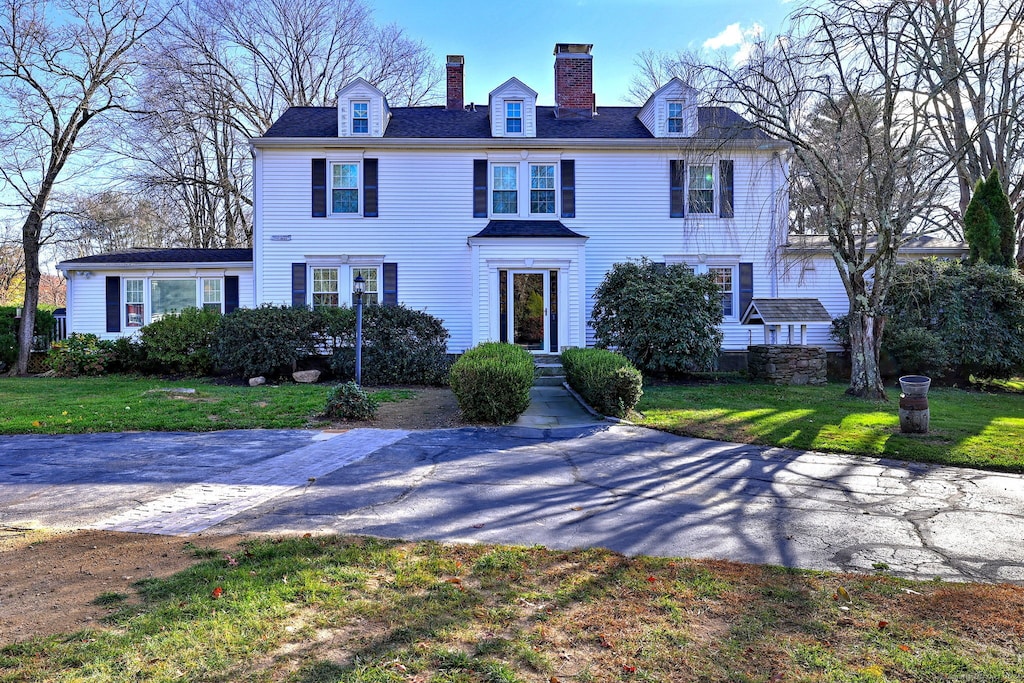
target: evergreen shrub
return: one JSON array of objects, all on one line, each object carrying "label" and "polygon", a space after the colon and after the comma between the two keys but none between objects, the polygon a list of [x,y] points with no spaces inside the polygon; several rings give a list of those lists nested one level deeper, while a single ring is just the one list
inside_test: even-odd
[{"label": "evergreen shrub", "polygon": [[329,394],[324,414],[327,418],[358,420],[372,420],[375,416],[378,405],[377,401],[356,384],[350,381],[337,386]]},{"label": "evergreen shrub", "polygon": [[317,353],[324,341],[324,317],[306,308],[264,304],[257,308],[240,308],[223,317],[212,352],[214,363],[225,371],[244,377],[260,376],[277,377],[283,372],[290,372],[299,361]]},{"label": "evergreen shrub", "polygon": [[47,364],[58,376],[69,377],[102,375],[106,370],[106,366],[112,356],[112,342],[100,340],[97,335],[90,333],[72,333],[68,338],[53,343],[47,356]]},{"label": "evergreen shrub", "polygon": [[569,383],[583,398],[592,407],[603,414],[624,417],[636,406],[642,396],[642,374],[624,356],[604,349],[586,348],[571,348],[561,353],[561,361]]},{"label": "evergreen shrub", "polygon": [[534,364],[531,354],[523,348],[508,343],[488,342],[479,345],[463,354],[452,366],[449,377],[450,385],[465,419],[471,422],[506,424],[516,420],[529,406],[534,373]]},{"label": "evergreen shrub", "polygon": [[191,307],[178,313],[166,315],[140,329],[140,342],[147,361],[159,372],[198,375],[210,375],[214,365],[211,348],[216,341],[222,318],[221,313]]}]

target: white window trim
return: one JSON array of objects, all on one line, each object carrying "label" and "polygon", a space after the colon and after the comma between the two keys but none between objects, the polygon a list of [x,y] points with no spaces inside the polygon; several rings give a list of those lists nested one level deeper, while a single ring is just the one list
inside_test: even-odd
[{"label": "white window trim", "polygon": [[732,270],[733,290],[732,294],[733,304],[733,315],[723,317],[723,322],[737,322],[742,314],[738,309],[739,301],[739,266],[741,259],[739,255],[677,254],[664,256],[665,264],[670,265],[685,265],[698,275],[707,274],[711,268],[728,268]]},{"label": "white window trim", "polygon": [[[526,125],[525,118],[526,108],[525,101],[521,99],[508,99],[502,101],[503,113],[502,122],[503,124],[504,136],[513,137],[521,137],[525,135]],[[510,104],[518,104],[520,116],[517,118],[520,123],[520,130],[516,132],[509,131],[508,126],[509,119],[517,117],[508,117],[508,108]]]},{"label": "white window trim", "polygon": [[[686,107],[686,102],[678,99],[671,99],[666,101],[666,105],[665,132],[667,136],[685,136],[686,130],[685,131],[686,123],[685,117]],[[672,105],[680,105],[680,114],[677,118],[670,115]],[[673,120],[678,120],[680,125],[680,129],[672,132],[670,122]]]},{"label": "white window trim", "polygon": [[[720,196],[719,175],[717,159],[709,161],[687,162],[685,166],[686,178],[686,182],[684,188],[685,212],[685,216],[704,217],[719,217],[718,205]],[[712,197],[710,211],[704,212],[698,212],[693,210],[690,198],[692,170],[696,166],[710,166],[713,178],[711,187]]]},{"label": "white window trim", "polygon": [[353,287],[354,269],[373,269],[377,270],[378,296],[378,304],[383,301],[383,256],[357,256],[340,255],[336,256],[307,256],[306,267],[307,286],[306,305],[313,308],[313,269],[332,268],[338,271],[338,307],[351,306],[354,292]]},{"label": "white window trim", "polygon": [[[356,159],[330,159],[327,163],[327,200],[329,217],[350,219],[355,218],[362,218],[364,209],[363,202],[363,165],[362,158]],[[339,165],[356,165],[356,182],[357,210],[353,212],[334,212],[333,192],[336,189],[353,189],[351,188],[334,188],[333,183],[334,177],[333,168]]]},{"label": "white window trim", "polygon": [[[560,158],[522,156],[525,152],[515,159],[498,156],[490,157],[488,167],[488,217],[496,219],[508,219],[525,218],[558,220],[561,214],[561,169]],[[550,213],[531,213],[530,166],[553,166],[554,174],[554,211]],[[513,213],[494,213],[493,208],[494,176],[493,170],[495,166],[516,167],[517,197],[517,211]]]},{"label": "white window trim", "polygon": [[[351,100],[349,110],[349,131],[352,136],[369,136],[371,133],[370,119],[371,113],[371,103],[367,100]],[[366,115],[365,119],[361,117],[355,117],[356,105],[366,105]],[[367,129],[366,131],[357,132],[355,129],[355,122],[358,120],[365,120]]]},{"label": "white window trim", "polygon": [[[535,160],[529,160],[525,166],[525,176],[528,186],[527,190],[529,194],[526,198],[526,210],[529,217],[534,218],[549,218],[554,219],[559,216],[560,202],[560,165],[557,161]],[[554,196],[553,207],[553,211],[546,213],[532,213],[532,179],[531,168],[536,166],[551,166],[553,169],[553,186],[551,190]]]},{"label": "white window trim", "polygon": [[[203,310],[203,281],[218,281],[220,285],[220,313],[224,315],[225,305],[225,275],[210,276],[198,274],[190,275],[165,275],[150,274],[141,277],[135,276],[122,276],[121,291],[121,322],[123,330],[138,330],[153,322],[152,285],[153,281],[184,281],[193,282],[195,289],[195,296],[194,307]],[[140,326],[129,325],[127,307],[130,303],[127,296],[128,284],[130,282],[142,282],[143,306],[142,322]]]}]

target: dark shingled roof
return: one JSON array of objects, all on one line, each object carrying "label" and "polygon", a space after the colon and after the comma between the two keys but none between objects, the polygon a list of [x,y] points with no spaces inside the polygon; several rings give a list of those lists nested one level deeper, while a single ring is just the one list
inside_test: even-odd
[{"label": "dark shingled roof", "polygon": [[830,323],[832,318],[817,298],[753,298],[742,319],[740,324],[755,324],[759,323],[767,325],[805,323]]},{"label": "dark shingled roof", "polygon": [[[413,139],[443,138],[458,139],[491,139],[490,122],[486,105],[478,105],[475,111],[449,111],[442,107],[401,107],[391,109],[392,116],[385,133],[385,138]],[[537,139],[653,139],[652,135],[637,117],[640,107],[599,107],[597,116],[590,118],[556,118],[553,107],[538,107],[537,112]],[[337,109],[333,107],[291,107],[264,133],[266,138],[291,137],[337,137]],[[697,139],[734,139],[757,140],[768,139],[767,135],[727,107],[699,107]]]},{"label": "dark shingled roof", "polygon": [[572,231],[559,221],[555,220],[490,220],[486,227],[472,237],[523,238],[581,238],[585,236]]},{"label": "dark shingled roof", "polygon": [[129,250],[99,254],[64,261],[63,264],[108,264],[131,263],[222,263],[249,262],[253,260],[252,249],[204,249],[170,248],[160,249],[134,248]]}]

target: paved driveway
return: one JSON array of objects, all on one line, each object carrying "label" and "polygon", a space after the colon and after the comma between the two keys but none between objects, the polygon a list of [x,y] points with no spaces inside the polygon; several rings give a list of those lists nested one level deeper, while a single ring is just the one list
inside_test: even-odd
[{"label": "paved driveway", "polygon": [[632,426],[604,424],[553,430],[516,428],[420,431],[356,430],[340,434],[299,431],[241,431],[206,434],[135,434],[0,438],[0,524],[99,528],[182,534],[196,532],[341,532],[419,539],[537,544],[558,548],[600,545],[626,553],[718,558],[810,568],[869,571],[883,565],[902,577],[1024,581],[1024,478],[1019,476],[687,439]]}]

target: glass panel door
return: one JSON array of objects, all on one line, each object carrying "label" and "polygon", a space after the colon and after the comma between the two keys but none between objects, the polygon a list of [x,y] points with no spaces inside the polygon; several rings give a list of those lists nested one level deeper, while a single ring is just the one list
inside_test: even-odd
[{"label": "glass panel door", "polygon": [[511,310],[513,335],[512,342],[532,351],[547,351],[546,328],[546,272],[521,272],[512,274],[511,282],[512,294],[511,298],[512,302]]}]

